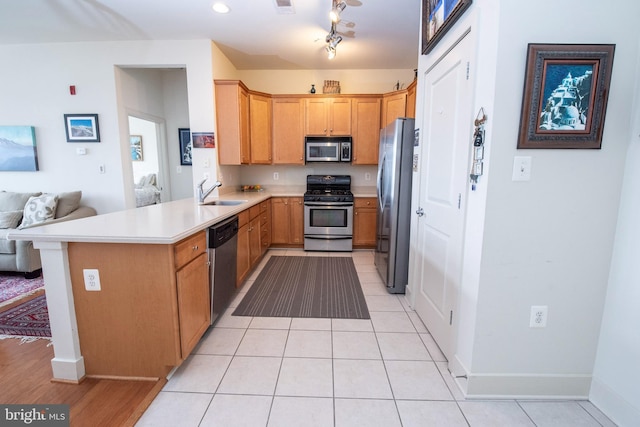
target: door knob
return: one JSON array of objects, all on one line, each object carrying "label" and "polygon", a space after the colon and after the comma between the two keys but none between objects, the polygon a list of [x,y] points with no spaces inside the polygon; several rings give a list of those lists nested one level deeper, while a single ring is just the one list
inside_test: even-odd
[{"label": "door knob", "polygon": [[421,208],[419,208],[416,212],[416,214],[420,217],[424,216],[424,210]]}]

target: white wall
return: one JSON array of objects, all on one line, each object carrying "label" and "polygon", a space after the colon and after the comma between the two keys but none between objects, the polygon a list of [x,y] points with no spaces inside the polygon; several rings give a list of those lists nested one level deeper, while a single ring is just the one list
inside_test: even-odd
[{"label": "white wall", "polygon": [[239,77],[250,89],[273,94],[305,94],[310,92],[311,84],[315,84],[316,94],[322,94],[322,90],[325,80],[339,80],[342,94],[366,94],[375,93],[379,94],[391,92],[396,90],[396,84],[400,84],[400,89],[405,89],[414,79],[414,70],[401,69],[387,70],[357,70],[239,70]]},{"label": "white wall", "polygon": [[[114,66],[174,67],[179,66],[186,68],[188,85],[189,121],[193,131],[213,131],[214,123],[211,41],[207,40],[190,41],[170,41],[71,43],[32,45],[0,45],[0,56],[11,59],[12,66],[0,67],[0,91],[2,98],[0,105],[0,123],[4,125],[35,125],[40,172],[3,172],[0,177],[2,189],[14,191],[48,191],[55,192],[77,190],[83,190],[83,203],[93,206],[101,213],[123,209],[126,205],[125,179],[132,179],[131,173],[127,177],[123,169],[128,160],[128,129],[126,112],[119,111]],[[63,119],[64,113],[98,113],[101,142],[90,144],[66,143]],[[77,147],[85,147],[88,155],[80,156],[75,153]],[[69,95],[69,85],[76,85],[77,95]],[[99,174],[99,165],[104,165],[106,173]],[[202,168],[196,169],[200,177]],[[203,155],[195,152],[196,157]]]},{"label": "white wall", "polygon": [[[627,155],[621,202],[603,319],[590,397],[591,401],[607,414],[620,426],[632,426],[640,424],[640,342],[638,330],[640,323],[640,311],[637,306],[640,299],[640,264],[637,257],[640,252],[640,225],[638,221],[640,217],[640,170],[638,166],[640,162],[640,82],[636,79],[634,83],[636,95],[632,125],[628,137],[631,142]],[[635,75],[639,71],[637,66]]]},{"label": "white wall", "polygon": [[[572,0],[559,3],[549,0],[528,3],[495,0],[474,3],[456,27],[431,54],[420,58],[419,75],[423,75],[465,29],[470,29],[477,46],[477,54],[471,72],[475,81],[474,114],[482,106],[488,114],[485,173],[476,191],[469,194],[463,279],[460,304],[461,318],[458,328],[458,351],[455,364],[468,375],[467,393],[480,396],[588,396],[598,343],[619,205],[623,168],[628,145],[633,96],[630,85],[636,79],[639,31],[634,17],[640,16],[640,5],[622,0],[606,3]],[[616,49],[602,150],[516,150],[527,47],[527,43],[616,43]],[[533,158],[532,179],[528,182],[514,182],[510,179],[515,155]],[[548,325],[545,329],[529,329],[529,314],[531,305],[549,306]],[[613,10],[625,10],[615,21],[601,20]],[[563,17],[561,26],[554,17]],[[637,363],[631,368],[637,375]],[[419,80],[418,99],[422,88]]]}]

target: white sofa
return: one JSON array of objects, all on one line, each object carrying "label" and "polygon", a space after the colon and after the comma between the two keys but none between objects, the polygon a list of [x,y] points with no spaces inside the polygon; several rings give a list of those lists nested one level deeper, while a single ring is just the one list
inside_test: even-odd
[{"label": "white sofa", "polygon": [[31,193],[21,193],[0,191],[0,271],[23,272],[27,278],[34,278],[39,276],[41,271],[41,263],[39,251],[33,247],[33,241],[17,241],[7,239],[8,233],[17,228],[29,228],[96,215],[95,209],[80,205],[81,191],[53,194]]}]

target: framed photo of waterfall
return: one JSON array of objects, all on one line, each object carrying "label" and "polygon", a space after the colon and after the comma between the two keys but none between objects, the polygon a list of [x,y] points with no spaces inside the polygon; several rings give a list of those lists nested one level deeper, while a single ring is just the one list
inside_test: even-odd
[{"label": "framed photo of waterfall", "polygon": [[615,45],[611,44],[594,45],[542,44],[528,44],[528,50],[518,142],[517,148],[539,148],[600,149],[601,145],[610,83]]}]

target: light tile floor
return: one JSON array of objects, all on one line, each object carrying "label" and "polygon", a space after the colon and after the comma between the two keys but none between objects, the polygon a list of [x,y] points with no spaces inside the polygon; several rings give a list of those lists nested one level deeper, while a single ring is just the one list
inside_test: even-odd
[{"label": "light tile floor", "polygon": [[[490,401],[465,400],[447,370],[446,360],[426,328],[401,295],[389,295],[377,275],[371,251],[358,251],[351,253],[309,253],[299,250],[271,250],[215,325],[205,335],[192,354],[174,374],[139,421],[136,426],[182,426],[330,427],[375,426],[387,427],[460,426],[615,426],[612,422],[588,401],[530,401],[512,400]],[[320,256],[352,256],[371,315],[371,320],[276,318],[258,318],[230,316],[239,303],[271,255]]]}]

